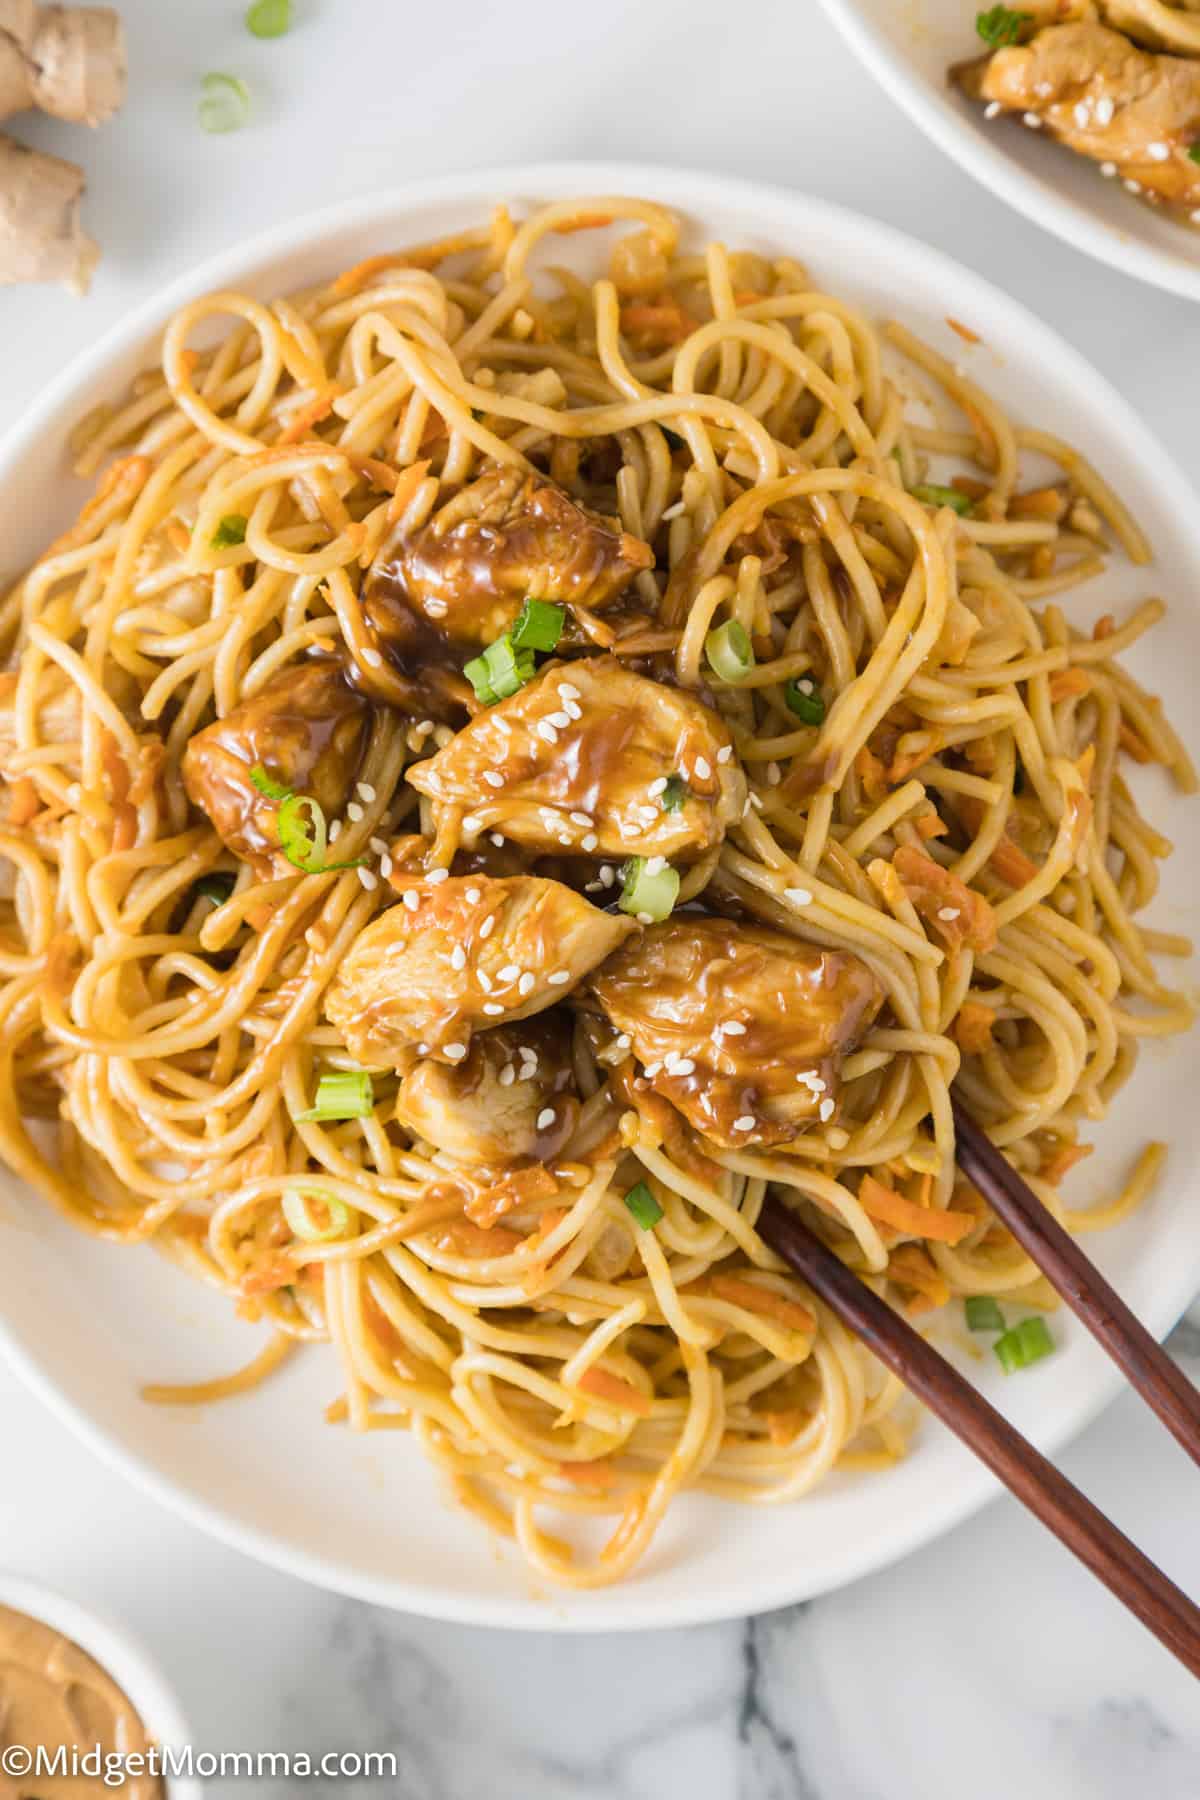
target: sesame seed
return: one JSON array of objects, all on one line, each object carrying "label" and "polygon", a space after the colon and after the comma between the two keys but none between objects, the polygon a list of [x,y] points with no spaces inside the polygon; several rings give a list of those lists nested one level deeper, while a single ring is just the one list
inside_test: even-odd
[{"label": "sesame seed", "polygon": [[1042,120],[1035,112],[1029,111],[1023,115],[1023,123],[1029,128],[1035,130],[1041,129],[1042,125]]},{"label": "sesame seed", "polygon": [[599,840],[596,834],[593,832],[587,834],[582,841],[582,847],[585,852],[593,852],[598,846]]},{"label": "sesame seed", "polygon": [[499,732],[506,737],[511,736],[512,727],[509,721],[501,716],[495,715],[491,721]]},{"label": "sesame seed", "polygon": [[402,895],[402,902],[407,909],[414,912],[419,908],[420,902],[420,897],[416,890],[411,889],[405,891]]},{"label": "sesame seed", "polygon": [[339,818],[335,818],[330,825],[328,835],[328,839],[330,843],[336,842],[343,828],[343,821]]},{"label": "sesame seed", "polygon": [[574,841],[571,834],[568,832],[557,834],[557,840],[561,846],[572,849]]},{"label": "sesame seed", "polygon": [[452,951],[450,959],[451,965],[455,970],[462,970],[466,964],[466,953],[461,945],[456,945]]},{"label": "sesame seed", "polygon": [[554,986],[560,986],[570,981],[570,971],[562,970],[558,970],[548,976],[548,984]]},{"label": "sesame seed", "polygon": [[428,616],[436,618],[445,617],[448,611],[447,604],[443,601],[432,598],[426,600],[424,609]]},{"label": "sesame seed", "polygon": [[778,763],[771,761],[767,766],[766,772],[768,784],[773,786],[779,784],[782,778],[782,773]]},{"label": "sesame seed", "polygon": [[1135,194],[1139,194],[1143,191],[1141,183],[1133,179],[1126,179],[1123,184],[1127,191]]},{"label": "sesame seed", "polygon": [[371,870],[365,867],[359,867],[357,871],[358,877],[363,887],[369,891],[374,889],[377,885],[378,878]]},{"label": "sesame seed", "polygon": [[722,1022],[719,1028],[725,1033],[731,1035],[744,1035],[746,1031],[746,1026],[742,1023],[736,1020],[728,1020]]},{"label": "sesame seed", "polygon": [[652,824],[657,823],[659,815],[658,810],[651,806],[643,805],[636,809],[643,823],[648,824]]},{"label": "sesame seed", "polygon": [[602,891],[603,884],[598,881],[593,881],[585,884],[584,893],[592,893]]},{"label": "sesame seed", "polygon": [[711,777],[712,771],[711,766],[705,757],[697,757],[694,762],[693,769],[694,774],[703,780]]},{"label": "sesame seed", "polygon": [[491,993],[493,987],[493,983],[491,978],[484,969],[478,968],[475,972],[477,982],[484,993]]},{"label": "sesame seed", "polygon": [[430,1045],[425,1042],[420,1042],[417,1047],[419,1055],[427,1055],[430,1050]]},{"label": "sesame seed", "polygon": [[428,885],[438,885],[448,879],[449,875],[448,869],[444,868],[435,868],[427,874],[426,878]]},{"label": "sesame seed", "polygon": [[1200,210],[1191,211],[1190,217],[1191,223],[1200,224]]},{"label": "sesame seed", "polygon": [[741,1131],[751,1131],[754,1127],[755,1121],[753,1115],[742,1115],[735,1119],[733,1123],[733,1129]]},{"label": "sesame seed", "polygon": [[1090,107],[1086,103],[1081,101],[1073,108],[1073,115],[1076,125],[1082,129],[1086,128],[1090,121]]},{"label": "sesame seed", "polygon": [[599,878],[603,886],[607,888],[612,886],[615,880],[615,870],[611,865],[603,864],[599,870]]},{"label": "sesame seed", "polygon": [[516,1072],[514,1067],[511,1063],[506,1065],[500,1070],[498,1078],[500,1085],[507,1087],[513,1084]]},{"label": "sesame seed", "polygon": [[668,784],[667,777],[660,777],[651,783],[647,791],[651,798],[655,798],[664,792]]},{"label": "sesame seed", "polygon": [[733,749],[731,745],[724,745],[717,752],[717,760],[718,764],[726,764],[731,760],[733,753]]},{"label": "sesame seed", "polygon": [[494,1002],[484,1002],[482,1009],[483,1013],[492,1016],[501,1015],[505,1010],[503,1006]]},{"label": "sesame seed", "polygon": [[827,1122],[833,1116],[835,1109],[835,1103],[832,1098],[827,1098],[821,1101],[819,1109],[819,1115],[822,1122]]},{"label": "sesame seed", "polygon": [[346,813],[348,818],[353,822],[357,822],[361,821],[364,815],[362,806],[354,801],[350,801],[346,807]]},{"label": "sesame seed", "polygon": [[819,1076],[811,1074],[809,1084],[813,1092],[818,1094],[826,1092],[827,1087],[827,1083]]},{"label": "sesame seed", "polygon": [[444,1045],[444,1054],[450,1059],[454,1061],[462,1060],[467,1054],[467,1046],[458,1041]]},{"label": "sesame seed", "polygon": [[563,730],[567,729],[570,723],[569,715],[564,712],[560,711],[548,715],[547,722],[559,730]]},{"label": "sesame seed", "polygon": [[504,787],[504,777],[497,771],[493,769],[483,771],[483,779],[491,786],[498,789]]},{"label": "sesame seed", "polygon": [[536,1129],[544,1130],[553,1124],[556,1116],[554,1107],[544,1107],[538,1115],[536,1121]]},{"label": "sesame seed", "polygon": [[492,933],[495,928],[497,915],[493,914],[484,920],[480,928],[479,934],[481,941],[485,941]]},{"label": "sesame seed", "polygon": [[418,723],[416,729],[422,734],[427,735],[435,730],[433,721],[429,719],[424,719]]},{"label": "sesame seed", "polygon": [[663,1065],[660,1059],[644,1066],[644,1073],[647,1078],[653,1079],[661,1070]]},{"label": "sesame seed", "polygon": [[470,835],[476,833],[482,828],[484,821],[476,815],[468,814],[462,820],[462,830]]},{"label": "sesame seed", "polygon": [[380,873],[385,879],[390,878],[393,868],[393,863],[390,854],[386,853],[382,855],[380,863]]},{"label": "sesame seed", "polygon": [[1095,103],[1095,119],[1097,124],[1102,127],[1107,127],[1112,121],[1115,111],[1115,105],[1113,99],[1108,96],[1104,96]]},{"label": "sesame seed", "polygon": [[500,969],[497,974],[497,979],[506,982],[516,981],[521,972],[517,965],[510,963]]},{"label": "sesame seed", "polygon": [[695,1061],[690,1058],[681,1058],[676,1063],[671,1072],[678,1076],[687,1076],[695,1071]]},{"label": "sesame seed", "polygon": [[804,694],[811,695],[814,691],[815,684],[811,678],[805,677],[796,682],[798,690]]},{"label": "sesame seed", "polygon": [[1114,162],[1106,161],[1100,164],[1100,172],[1103,177],[1111,179],[1117,175],[1117,166]]},{"label": "sesame seed", "polygon": [[749,793],[747,805],[757,810],[761,811],[763,807],[763,802],[760,796],[756,793],[752,791]]},{"label": "sesame seed", "polygon": [[536,727],[537,735],[546,742],[552,745],[557,743],[557,733],[553,725],[547,720],[541,720]]},{"label": "sesame seed", "polygon": [[645,912],[639,912],[636,916],[636,921],[644,926],[649,925],[655,922],[652,914]]},{"label": "sesame seed", "polygon": [[536,1065],[526,1064],[522,1068],[518,1078],[522,1083],[533,1079],[536,1072]]},{"label": "sesame seed", "polygon": [[623,1033],[617,1037],[616,1042],[617,1047],[621,1049],[630,1049],[632,1040],[629,1034]]},{"label": "sesame seed", "polygon": [[388,846],[386,841],[376,836],[369,838],[369,848],[376,854],[382,856],[388,854]]},{"label": "sesame seed", "polygon": [[465,897],[468,903],[473,905],[478,903],[481,898],[481,890],[475,886],[470,886],[465,891]]},{"label": "sesame seed", "polygon": [[578,721],[582,719],[582,711],[578,704],[572,700],[564,701],[563,710],[571,721]]},{"label": "sesame seed", "polygon": [[784,890],[785,896],[795,905],[803,907],[812,903],[813,897],[811,891],[801,887],[789,887]]},{"label": "sesame seed", "polygon": [[952,907],[944,907],[937,910],[937,919],[948,922],[957,919],[960,915],[960,909]]},{"label": "sesame seed", "polygon": [[989,121],[997,117],[1003,109],[999,101],[993,101],[986,107],[984,117]]},{"label": "sesame seed", "polygon": [[531,972],[527,971],[520,976],[518,983],[518,992],[523,996],[528,995],[533,989],[536,983],[536,978]]},{"label": "sesame seed", "polygon": [[682,515],[686,509],[686,502],[681,499],[661,513],[661,522],[667,522]]},{"label": "sesame seed", "polygon": [[496,847],[503,847],[505,843],[504,835],[498,832],[494,832],[488,835],[490,842]]},{"label": "sesame seed", "polygon": [[359,781],[356,785],[356,792],[363,801],[369,804],[374,802],[376,798],[376,791],[373,785],[364,781]]},{"label": "sesame seed", "polygon": [[654,855],[646,860],[644,873],[648,876],[652,876],[662,872],[666,866],[666,858],[660,855]]},{"label": "sesame seed", "polygon": [[563,700],[577,700],[581,697],[580,690],[571,683],[564,681],[559,684],[557,692]]},{"label": "sesame seed", "polygon": [[572,822],[585,828],[590,828],[594,822],[590,814],[580,811],[572,811],[569,816]]},{"label": "sesame seed", "polygon": [[1147,154],[1153,161],[1167,161],[1170,156],[1170,146],[1167,142],[1158,141],[1147,145]]},{"label": "sesame seed", "polygon": [[365,665],[371,668],[380,668],[383,663],[383,657],[379,651],[369,646],[365,646],[358,653],[358,659]]},{"label": "sesame seed", "polygon": [[519,1054],[522,1059],[528,1061],[532,1067],[536,1067],[539,1060],[538,1054],[528,1045],[520,1047]]}]

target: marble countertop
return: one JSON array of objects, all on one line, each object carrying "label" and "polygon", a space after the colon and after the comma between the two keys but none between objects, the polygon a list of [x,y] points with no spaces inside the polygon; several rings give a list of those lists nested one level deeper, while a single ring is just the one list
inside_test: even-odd
[{"label": "marble countertop", "polygon": [[[395,1749],[399,1779],[351,1788],[426,1800],[1005,1800],[1195,1800],[1200,1793],[1200,1704],[1194,1682],[1007,1499],[895,1568],[809,1605],[746,1622],[638,1637],[508,1636],[400,1617],[322,1593],[242,1559],[171,1516],[101,1465],[0,1368],[0,1561],[121,1616],[161,1659],[204,1748]],[[856,66],[811,1],[742,0],[735,13],[710,0],[612,0],[599,10],[535,0],[511,7],[408,8],[387,0],[297,0],[298,30],[282,43],[257,44],[241,31],[239,0],[121,0],[131,39],[132,100],[120,120],[92,138],[42,119],[16,125],[25,140],[86,161],[92,180],[86,215],[106,254],[90,299],[10,289],[0,299],[0,426],[8,424],[68,356],[173,274],[262,225],[340,197],[439,170],[559,157],[639,159],[704,167],[810,189],[932,241],[1024,299],[1106,370],[1194,477],[1200,472],[1195,399],[1200,310],[1090,263],[1006,210],[937,154]],[[1184,1586],[1200,1593],[1195,1471],[1142,1407],[1123,1399],[1062,1458],[1065,1470]],[[254,125],[234,138],[204,138],[194,120],[196,79],[212,68],[242,73],[256,90]],[[1172,1343],[1200,1379],[1200,1309]],[[239,1780],[210,1788],[222,1800],[285,1791]]]}]

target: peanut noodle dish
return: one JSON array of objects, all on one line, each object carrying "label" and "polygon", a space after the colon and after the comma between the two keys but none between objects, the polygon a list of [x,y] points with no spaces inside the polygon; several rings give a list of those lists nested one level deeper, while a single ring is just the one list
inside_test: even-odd
[{"label": "peanut noodle dish", "polygon": [[1024,0],[1016,8],[998,4],[976,13],[976,29],[988,52],[951,68],[951,79],[969,98],[984,102],[988,119],[1008,114],[1097,163],[1102,177],[1119,180],[1127,191],[1181,223],[1200,225],[1200,0]]},{"label": "peanut noodle dish", "polygon": [[0,1154],[67,1219],[103,1239],[155,1244],[263,1326],[265,1346],[246,1369],[145,1392],[156,1403],[218,1400],[264,1382],[297,1346],[326,1343],[333,1425],[412,1432],[454,1496],[551,1579],[586,1588],[629,1575],[680,1489],[765,1505],[798,1497],[835,1468],[881,1469],[903,1455],[914,1421],[898,1386],[765,1246],[754,1226],[770,1189],[899,1310],[977,1337],[1011,1371],[1051,1350],[1049,1287],[956,1169],[950,1083],[1055,1213],[1078,1230],[1122,1219],[1151,1191],[1165,1148],[1151,1143],[1089,1211],[1064,1211],[1060,1187],[1133,1067],[1141,1040],[1183,1031],[1193,1015],[1151,960],[1187,956],[1186,939],[1138,925],[1170,845],[1137,808],[1132,767],[1156,763],[1186,792],[1197,784],[1181,740],[1120,658],[1165,612],[1158,597],[1081,630],[1062,602],[1116,557],[1150,560],[1139,524],[1078,449],[1023,423],[933,347],[817,288],[800,260],[687,242],[675,215],[647,201],[603,195],[493,216],[444,240],[382,253],[287,299],[224,291],[184,305],[164,331],[160,363],[79,424],[71,449],[95,496],[4,599]]}]

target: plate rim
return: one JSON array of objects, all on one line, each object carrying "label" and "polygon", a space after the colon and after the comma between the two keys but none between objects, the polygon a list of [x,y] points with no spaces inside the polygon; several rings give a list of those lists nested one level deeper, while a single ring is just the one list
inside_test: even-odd
[{"label": "plate rim", "polygon": [[826,15],[853,54],[908,117],[944,154],[1012,209],[1079,252],[1101,262],[1122,275],[1191,301],[1200,300],[1200,266],[1158,247],[1124,238],[1050,183],[1030,173],[1002,149],[968,128],[948,98],[934,89],[863,12],[862,0],[820,0]]},{"label": "plate rim", "polygon": [[[238,280],[253,282],[257,268],[287,254],[302,254],[322,238],[409,211],[476,198],[611,192],[651,197],[703,216],[706,207],[745,207],[750,230],[760,230],[766,212],[794,213],[797,230],[817,234],[823,220],[867,234],[882,254],[891,248],[923,266],[933,287],[940,273],[1004,309],[1025,334],[1029,367],[1044,366],[1050,356],[1071,381],[1089,383],[1119,428],[1128,461],[1148,459],[1175,512],[1185,518],[1197,511],[1195,491],[1174,458],[1119,392],[1076,348],[1020,301],[940,249],[871,216],[787,186],[655,163],[563,159],[466,170],[391,186],[296,214],[199,262],[153,293],[73,360],[42,391],[21,420],[0,438],[0,496],[12,462],[51,425],[58,410],[103,382],[107,368],[135,350],[186,300]],[[556,1595],[466,1596],[391,1575],[368,1575],[242,1521],[165,1475],[143,1454],[115,1438],[62,1389],[0,1312],[0,1350],[19,1378],[94,1453],[158,1502],[225,1545],[319,1587],[393,1609],[457,1623],[521,1630],[581,1633],[671,1629],[750,1616],[828,1593],[898,1561],[970,1517],[1005,1490],[981,1464],[970,1464],[966,1478],[890,1532],[849,1547],[826,1567],[729,1577],[683,1599],[658,1600],[635,1579],[625,1588],[623,1607],[594,1618],[563,1612]],[[1046,1430],[1026,1429],[1043,1454],[1053,1455],[1085,1429],[1124,1387],[1119,1373],[1106,1359],[1098,1359],[1089,1389]],[[1194,1298],[1200,1269],[1188,1263],[1189,1279],[1160,1294],[1148,1326],[1164,1337]],[[1200,559],[1200,527],[1179,528]]]}]

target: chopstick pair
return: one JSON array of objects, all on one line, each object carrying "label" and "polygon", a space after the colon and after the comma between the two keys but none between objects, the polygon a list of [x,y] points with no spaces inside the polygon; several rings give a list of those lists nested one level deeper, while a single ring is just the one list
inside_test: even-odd
[{"label": "chopstick pair", "polygon": [[[1200,1609],[1091,1502],[1011,1425],[953,1366],[835,1255],[784,1203],[768,1193],[756,1226],[766,1242],[873,1352],[1194,1675],[1200,1677]],[[1200,1395],[953,1095],[959,1168],[979,1189],[996,1214],[1196,1462],[1200,1464]]]}]

